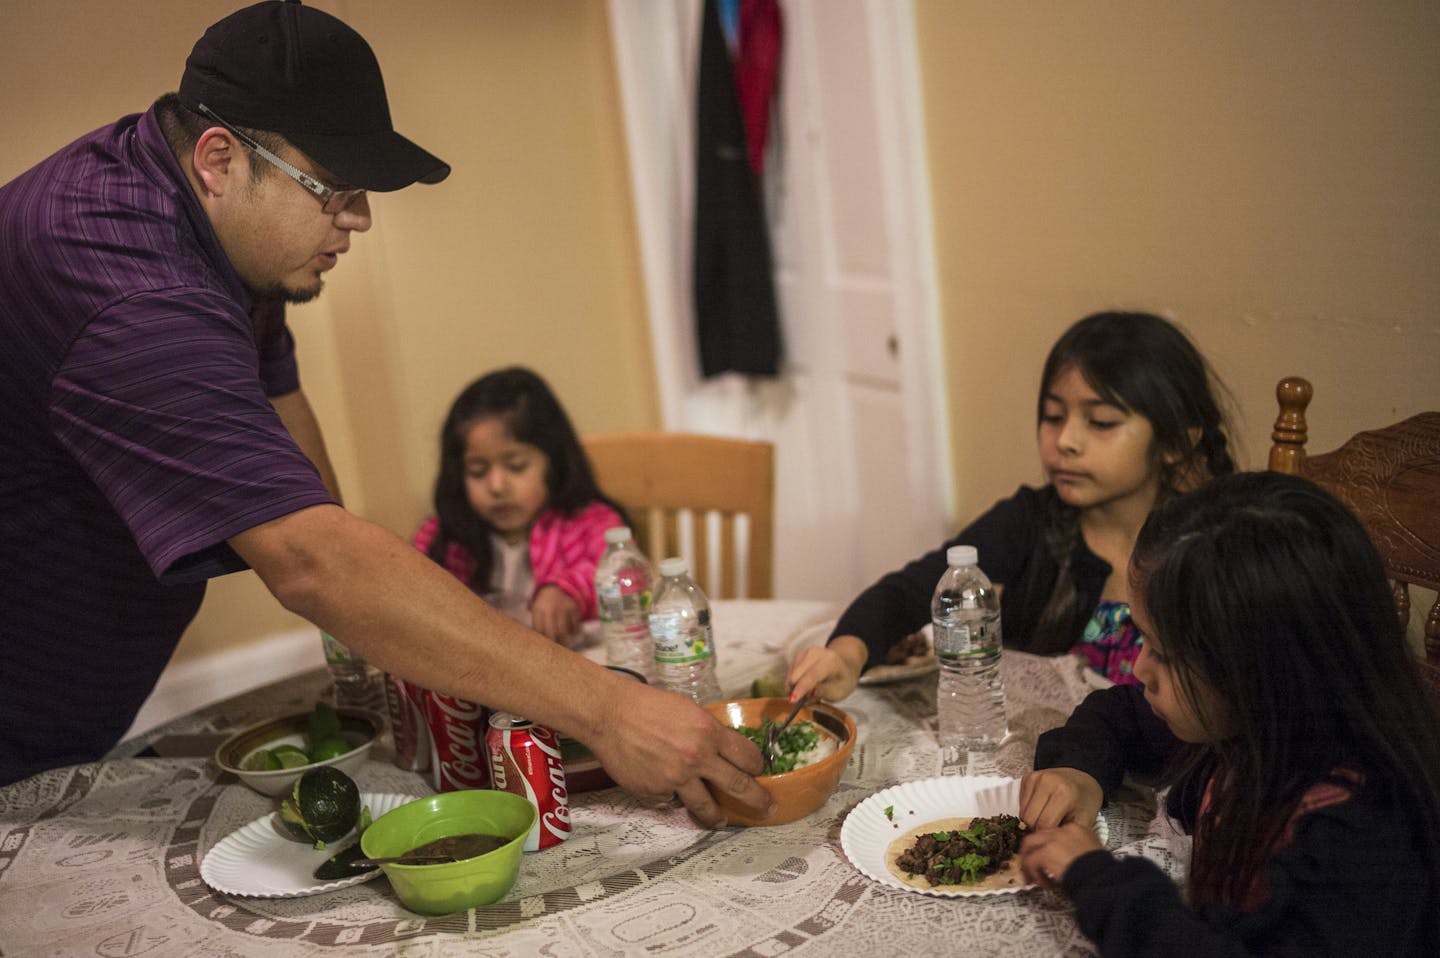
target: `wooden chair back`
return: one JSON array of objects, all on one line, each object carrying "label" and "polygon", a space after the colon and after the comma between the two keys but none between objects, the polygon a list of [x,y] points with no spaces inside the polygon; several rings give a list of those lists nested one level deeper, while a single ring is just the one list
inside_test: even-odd
[{"label": "wooden chair back", "polygon": [[[1440,593],[1440,412],[1425,412],[1380,429],[1358,433],[1333,452],[1308,456],[1306,410],[1313,396],[1313,386],[1303,378],[1293,376],[1282,379],[1275,390],[1280,412],[1273,428],[1269,469],[1309,478],[1346,503],[1360,519],[1381,554],[1391,580],[1402,627],[1408,627],[1411,608],[1411,585]],[[1440,698],[1440,599],[1434,599],[1423,622],[1422,674],[1431,692]]]},{"label": "wooden chair back", "polygon": [[[682,556],[689,561],[692,575],[711,598],[773,598],[774,454],[773,444],[685,433],[631,432],[587,435],[581,440],[603,492],[623,505],[631,516],[636,542],[657,567],[664,557]],[[712,575],[712,543],[717,547],[718,575]]]}]

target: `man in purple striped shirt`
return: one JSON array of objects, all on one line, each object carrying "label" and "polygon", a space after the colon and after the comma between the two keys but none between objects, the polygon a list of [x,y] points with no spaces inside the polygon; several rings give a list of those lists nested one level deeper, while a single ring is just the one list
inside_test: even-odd
[{"label": "man in purple striped shirt", "polygon": [[450,167],[393,130],[379,66],[364,39],[336,18],[292,0],[266,0],[219,21],[194,45],[176,94],[77,140],[0,189],[0,538],[0,787],[49,768],[95,760],[118,741],[153,687],[213,576],[252,567],[281,604],[337,636],[378,666],[424,686],[525,715],[589,743],[617,781],[646,794],[676,794],[707,824],[722,820],[705,782],[765,808],[770,799],[749,774],[760,771],[759,751],[681,697],[628,683],[500,615],[400,538],[343,510],[318,425],[301,389],[283,304],[313,299],[352,238],[372,225],[366,193],[444,180]]}]

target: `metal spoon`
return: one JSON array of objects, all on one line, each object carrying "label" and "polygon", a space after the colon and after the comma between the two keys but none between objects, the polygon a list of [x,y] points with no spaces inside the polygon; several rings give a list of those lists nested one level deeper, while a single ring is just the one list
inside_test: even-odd
[{"label": "metal spoon", "polygon": [[463,860],[450,855],[404,855],[404,856],[373,858],[359,858],[348,863],[351,868],[364,868],[375,867],[385,864],[394,864],[417,865],[447,863]]},{"label": "metal spoon", "polygon": [[363,858],[358,840],[317,867],[313,874],[315,879],[325,881],[345,878],[360,871],[374,868],[384,864],[396,863],[411,865],[446,863],[459,860],[452,856],[440,854],[434,855],[404,855],[395,857],[373,858]]},{"label": "metal spoon", "polygon": [[773,767],[773,763],[778,756],[778,737],[794,720],[800,711],[809,701],[811,696],[808,694],[799,700],[784,721],[780,725],[771,724],[767,725],[765,730],[763,754],[764,759],[763,773],[768,774]]},{"label": "metal spoon", "polygon": [[357,846],[352,846],[334,857],[331,862],[338,866],[344,865],[350,869],[359,868],[369,868],[383,864],[423,865],[462,861],[492,852],[515,839],[511,836],[482,833],[462,833],[438,838],[411,849],[401,856],[380,858],[361,858],[356,851]]}]

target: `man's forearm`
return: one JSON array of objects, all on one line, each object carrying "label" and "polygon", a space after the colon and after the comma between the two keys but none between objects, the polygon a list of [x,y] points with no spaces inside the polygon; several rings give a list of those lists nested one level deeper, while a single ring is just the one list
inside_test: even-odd
[{"label": "man's forearm", "polygon": [[325,629],[377,666],[429,688],[515,712],[584,740],[594,733],[616,677],[497,612],[457,580],[392,533],[333,506],[318,506],[294,513],[239,534],[230,541],[285,607]]}]

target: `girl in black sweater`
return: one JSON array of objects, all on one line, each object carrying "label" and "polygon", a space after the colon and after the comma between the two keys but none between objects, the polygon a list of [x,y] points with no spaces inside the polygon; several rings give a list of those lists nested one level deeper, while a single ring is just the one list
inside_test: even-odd
[{"label": "girl in black sweater", "polygon": [[[1093,692],[1066,723],[1038,740],[1035,771],[1022,782],[1020,817],[1035,828],[1020,850],[1027,878],[1063,892],[1075,902],[1079,924],[1107,955],[1440,955],[1440,719],[1406,645],[1380,558],[1359,522],[1343,505],[1308,480],[1274,473],[1248,473],[1222,478],[1153,512],[1137,539],[1130,566],[1132,612],[1147,638],[1134,672],[1143,684]],[[1127,772],[1163,774],[1170,813],[1195,839],[1184,892],[1146,858],[1119,859],[1103,849],[1092,828],[1097,812]]]},{"label": "girl in black sweater", "polygon": [[962,543],[978,547],[980,566],[1001,589],[1004,647],[1040,654],[1075,653],[1113,681],[1127,683],[1142,638],[1130,621],[1125,568],[1138,530],[1155,504],[1234,468],[1219,397],[1224,392],[1197,348],[1176,324],[1145,312],[1102,312],[1078,320],[1054,343],[1043,367],[1036,405],[1036,441],[1047,484],[1019,489],[939,547],[878,580],[848,606],[823,648],[802,649],[787,672],[793,702],[813,689],[820,697],[838,701],[853,691],[864,668],[884,663],[889,652],[930,620],[930,597],[945,569],[947,547]]}]

